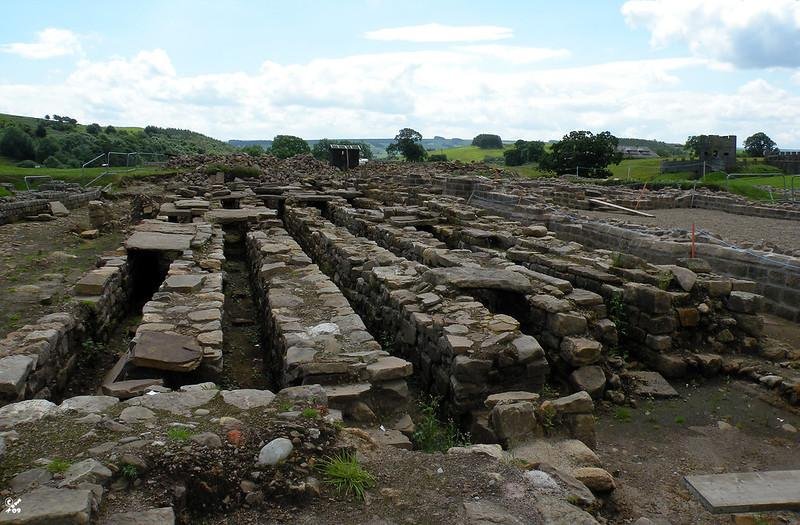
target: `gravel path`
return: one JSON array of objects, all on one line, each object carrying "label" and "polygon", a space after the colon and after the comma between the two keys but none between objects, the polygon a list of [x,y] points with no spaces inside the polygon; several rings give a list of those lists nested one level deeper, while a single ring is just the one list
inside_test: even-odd
[{"label": "gravel path", "polygon": [[584,211],[578,212],[589,217],[621,220],[627,223],[670,228],[678,228],[690,230],[693,221],[698,229],[704,229],[720,236],[728,242],[739,245],[746,243],[753,244],[764,241],[778,246],[787,251],[800,250],[800,222],[796,221],[737,215],[715,210],[695,209],[663,209],[645,211],[656,216],[652,218],[635,216],[618,213],[595,211]]}]

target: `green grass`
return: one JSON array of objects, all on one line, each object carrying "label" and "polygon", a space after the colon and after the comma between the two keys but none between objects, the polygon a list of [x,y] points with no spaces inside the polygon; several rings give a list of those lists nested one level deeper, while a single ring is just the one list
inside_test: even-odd
[{"label": "green grass", "polygon": [[335,489],[340,495],[351,496],[363,501],[366,490],[375,486],[375,478],[360,465],[354,453],[348,452],[342,452],[326,458],[321,461],[319,467],[322,473],[324,481]]},{"label": "green grass", "polygon": [[[88,183],[105,171],[118,171],[124,168],[87,168],[83,171],[79,168],[24,168],[0,163],[0,182],[12,183],[16,188],[21,190],[25,189],[24,176],[49,176],[54,179],[77,183],[84,185]],[[98,181],[96,185],[105,185],[111,182],[118,183],[125,179],[177,173],[175,171],[154,167],[145,167],[133,171],[109,175]]]},{"label": "green grass", "polygon": [[64,473],[71,466],[71,462],[61,459],[56,458],[52,460],[47,466],[46,468],[49,472],[54,474],[59,473]]},{"label": "green grass", "polygon": [[167,436],[170,440],[182,442],[182,441],[186,441],[190,438],[193,433],[189,428],[183,427],[170,427],[167,431]]},{"label": "green grass", "polygon": [[319,411],[316,409],[312,408],[308,407],[310,408],[304,408],[301,412],[301,416],[308,419],[313,419],[319,416]]},{"label": "green grass", "polygon": [[632,413],[628,408],[622,407],[618,407],[614,413],[613,417],[618,421],[623,422],[630,422],[632,418]]},{"label": "green grass", "polygon": [[477,162],[483,162],[486,157],[498,157],[502,158],[504,149],[482,149],[476,146],[465,146],[461,147],[435,150],[428,152],[435,154],[446,154],[448,161]]}]

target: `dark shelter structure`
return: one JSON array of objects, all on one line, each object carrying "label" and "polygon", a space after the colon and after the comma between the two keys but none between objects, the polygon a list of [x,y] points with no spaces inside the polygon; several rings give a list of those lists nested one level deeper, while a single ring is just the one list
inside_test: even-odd
[{"label": "dark shelter structure", "polygon": [[348,144],[331,144],[330,149],[331,165],[344,170],[356,167],[359,165],[361,150],[360,145]]}]

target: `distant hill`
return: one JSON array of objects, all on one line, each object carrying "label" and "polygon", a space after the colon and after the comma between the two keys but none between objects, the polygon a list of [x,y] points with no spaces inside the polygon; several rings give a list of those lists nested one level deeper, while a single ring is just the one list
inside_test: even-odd
[{"label": "distant hill", "polygon": [[[4,114],[0,114],[0,154],[17,162],[37,163],[52,167],[79,167],[85,162],[99,155],[110,151],[125,152],[143,152],[170,155],[205,153],[222,153],[236,151],[231,145],[190,130],[149,126],[144,128],[104,126],[97,124],[81,124],[69,117],[53,115],[48,119]],[[120,156],[115,161],[124,164],[124,157]]]}]

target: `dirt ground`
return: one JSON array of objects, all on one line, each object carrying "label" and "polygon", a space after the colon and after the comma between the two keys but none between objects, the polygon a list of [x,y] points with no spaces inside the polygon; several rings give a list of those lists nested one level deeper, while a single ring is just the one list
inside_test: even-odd
[{"label": "dirt ground", "polygon": [[[71,211],[69,216],[46,222],[19,222],[0,226],[0,319],[0,337],[43,315],[60,310],[63,304],[68,298],[68,290],[85,272],[92,268],[98,255],[115,250],[121,243],[123,235],[117,232],[102,234],[99,238],[92,240],[80,239],[80,232],[91,228],[86,206]],[[126,203],[118,200],[113,206],[119,210],[125,209]]]},{"label": "dirt ground", "polygon": [[661,210],[645,210],[656,217],[652,218],[602,211],[579,211],[580,214],[596,218],[621,220],[627,223],[690,230],[693,222],[697,229],[703,229],[719,235],[728,242],[735,244],[748,243],[753,244],[763,241],[780,246],[784,250],[800,250],[800,228],[797,221],[775,219],[737,215],[715,210],[695,209],[665,209]]}]

